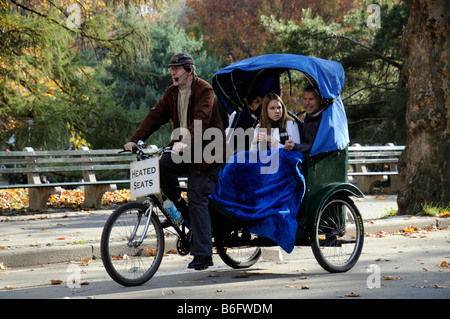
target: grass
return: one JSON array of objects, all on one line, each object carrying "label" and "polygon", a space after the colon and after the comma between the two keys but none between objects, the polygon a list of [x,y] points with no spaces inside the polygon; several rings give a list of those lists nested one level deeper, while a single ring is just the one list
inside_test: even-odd
[{"label": "grass", "polygon": [[[450,217],[450,204],[446,207],[441,207],[436,205],[430,204],[429,205],[428,203],[423,205],[421,209],[417,211],[415,215],[423,216],[440,217]],[[386,209],[386,214],[382,216],[382,218],[393,217],[391,216],[396,216],[398,211],[392,208],[390,210]]]},{"label": "grass", "polygon": [[419,210],[419,215],[425,216],[442,217],[450,217],[450,203],[447,207],[443,208],[445,207],[436,206],[432,204],[424,204],[421,210],[420,212]]}]

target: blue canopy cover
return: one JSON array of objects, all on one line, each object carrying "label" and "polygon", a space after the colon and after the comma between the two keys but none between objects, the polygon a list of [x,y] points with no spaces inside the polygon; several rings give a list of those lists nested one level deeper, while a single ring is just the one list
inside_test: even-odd
[{"label": "blue canopy cover", "polygon": [[345,80],[345,73],[340,63],[323,59],[291,54],[269,54],[242,60],[228,66],[218,71],[213,78],[213,87],[217,96],[230,114],[234,111],[241,111],[245,116],[249,114],[246,98],[250,92],[258,90],[265,94],[271,92],[280,93],[279,77],[281,73],[291,70],[296,70],[302,72],[310,82],[317,85],[323,98],[333,101],[323,113],[321,123],[311,152],[312,156],[322,153],[333,151],[345,148],[349,144],[348,125],[344,107],[340,94]]}]

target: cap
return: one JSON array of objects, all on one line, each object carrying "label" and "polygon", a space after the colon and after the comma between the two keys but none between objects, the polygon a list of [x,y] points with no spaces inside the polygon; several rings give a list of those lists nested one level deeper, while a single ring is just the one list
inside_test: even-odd
[{"label": "cap", "polygon": [[166,66],[178,66],[188,64],[196,65],[194,60],[189,54],[183,53],[179,53],[174,55],[173,55],[171,59],[169,64]]}]

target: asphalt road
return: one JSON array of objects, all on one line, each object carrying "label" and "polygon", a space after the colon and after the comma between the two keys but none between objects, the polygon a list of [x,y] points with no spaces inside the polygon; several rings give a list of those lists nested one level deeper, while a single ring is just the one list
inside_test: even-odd
[{"label": "asphalt road", "polygon": [[[238,299],[242,302],[256,304],[266,304],[266,309],[277,299],[450,299],[450,267],[443,267],[444,262],[450,264],[450,229],[422,231],[406,235],[379,233],[366,235],[363,252],[356,266],[347,273],[331,274],[324,271],[315,260],[309,247],[298,247],[289,255],[283,253],[283,262],[260,261],[251,268],[244,270],[235,270],[225,266],[218,256],[214,254],[214,266],[204,271],[187,270],[186,267],[191,257],[172,254],[165,256],[158,272],[149,282],[141,286],[128,288],[119,285],[110,279],[99,260],[90,261],[86,266],[79,262],[71,263],[62,263],[33,267],[22,267],[0,271],[0,299],[68,298],[73,299],[135,299],[171,300],[175,303],[164,304],[168,314],[189,310],[188,306],[196,300],[196,304],[217,300],[225,302]],[[79,285],[73,286],[74,278]],[[223,311],[216,307],[215,312]]]}]

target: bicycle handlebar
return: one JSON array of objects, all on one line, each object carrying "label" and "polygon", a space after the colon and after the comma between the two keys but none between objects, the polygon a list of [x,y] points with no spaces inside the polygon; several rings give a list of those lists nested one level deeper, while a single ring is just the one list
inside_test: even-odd
[{"label": "bicycle handlebar", "polygon": [[[132,149],[130,150],[123,149],[122,151],[119,151],[119,154],[129,152],[132,154],[136,154],[138,161],[140,160],[144,160],[150,158],[151,156],[160,155],[161,153],[172,152],[172,147],[170,146],[159,148],[154,154],[148,155],[147,156],[144,152],[145,147],[146,149],[146,144],[142,141],[138,141],[138,143],[132,146]],[[182,155],[182,153],[179,154]]]}]

